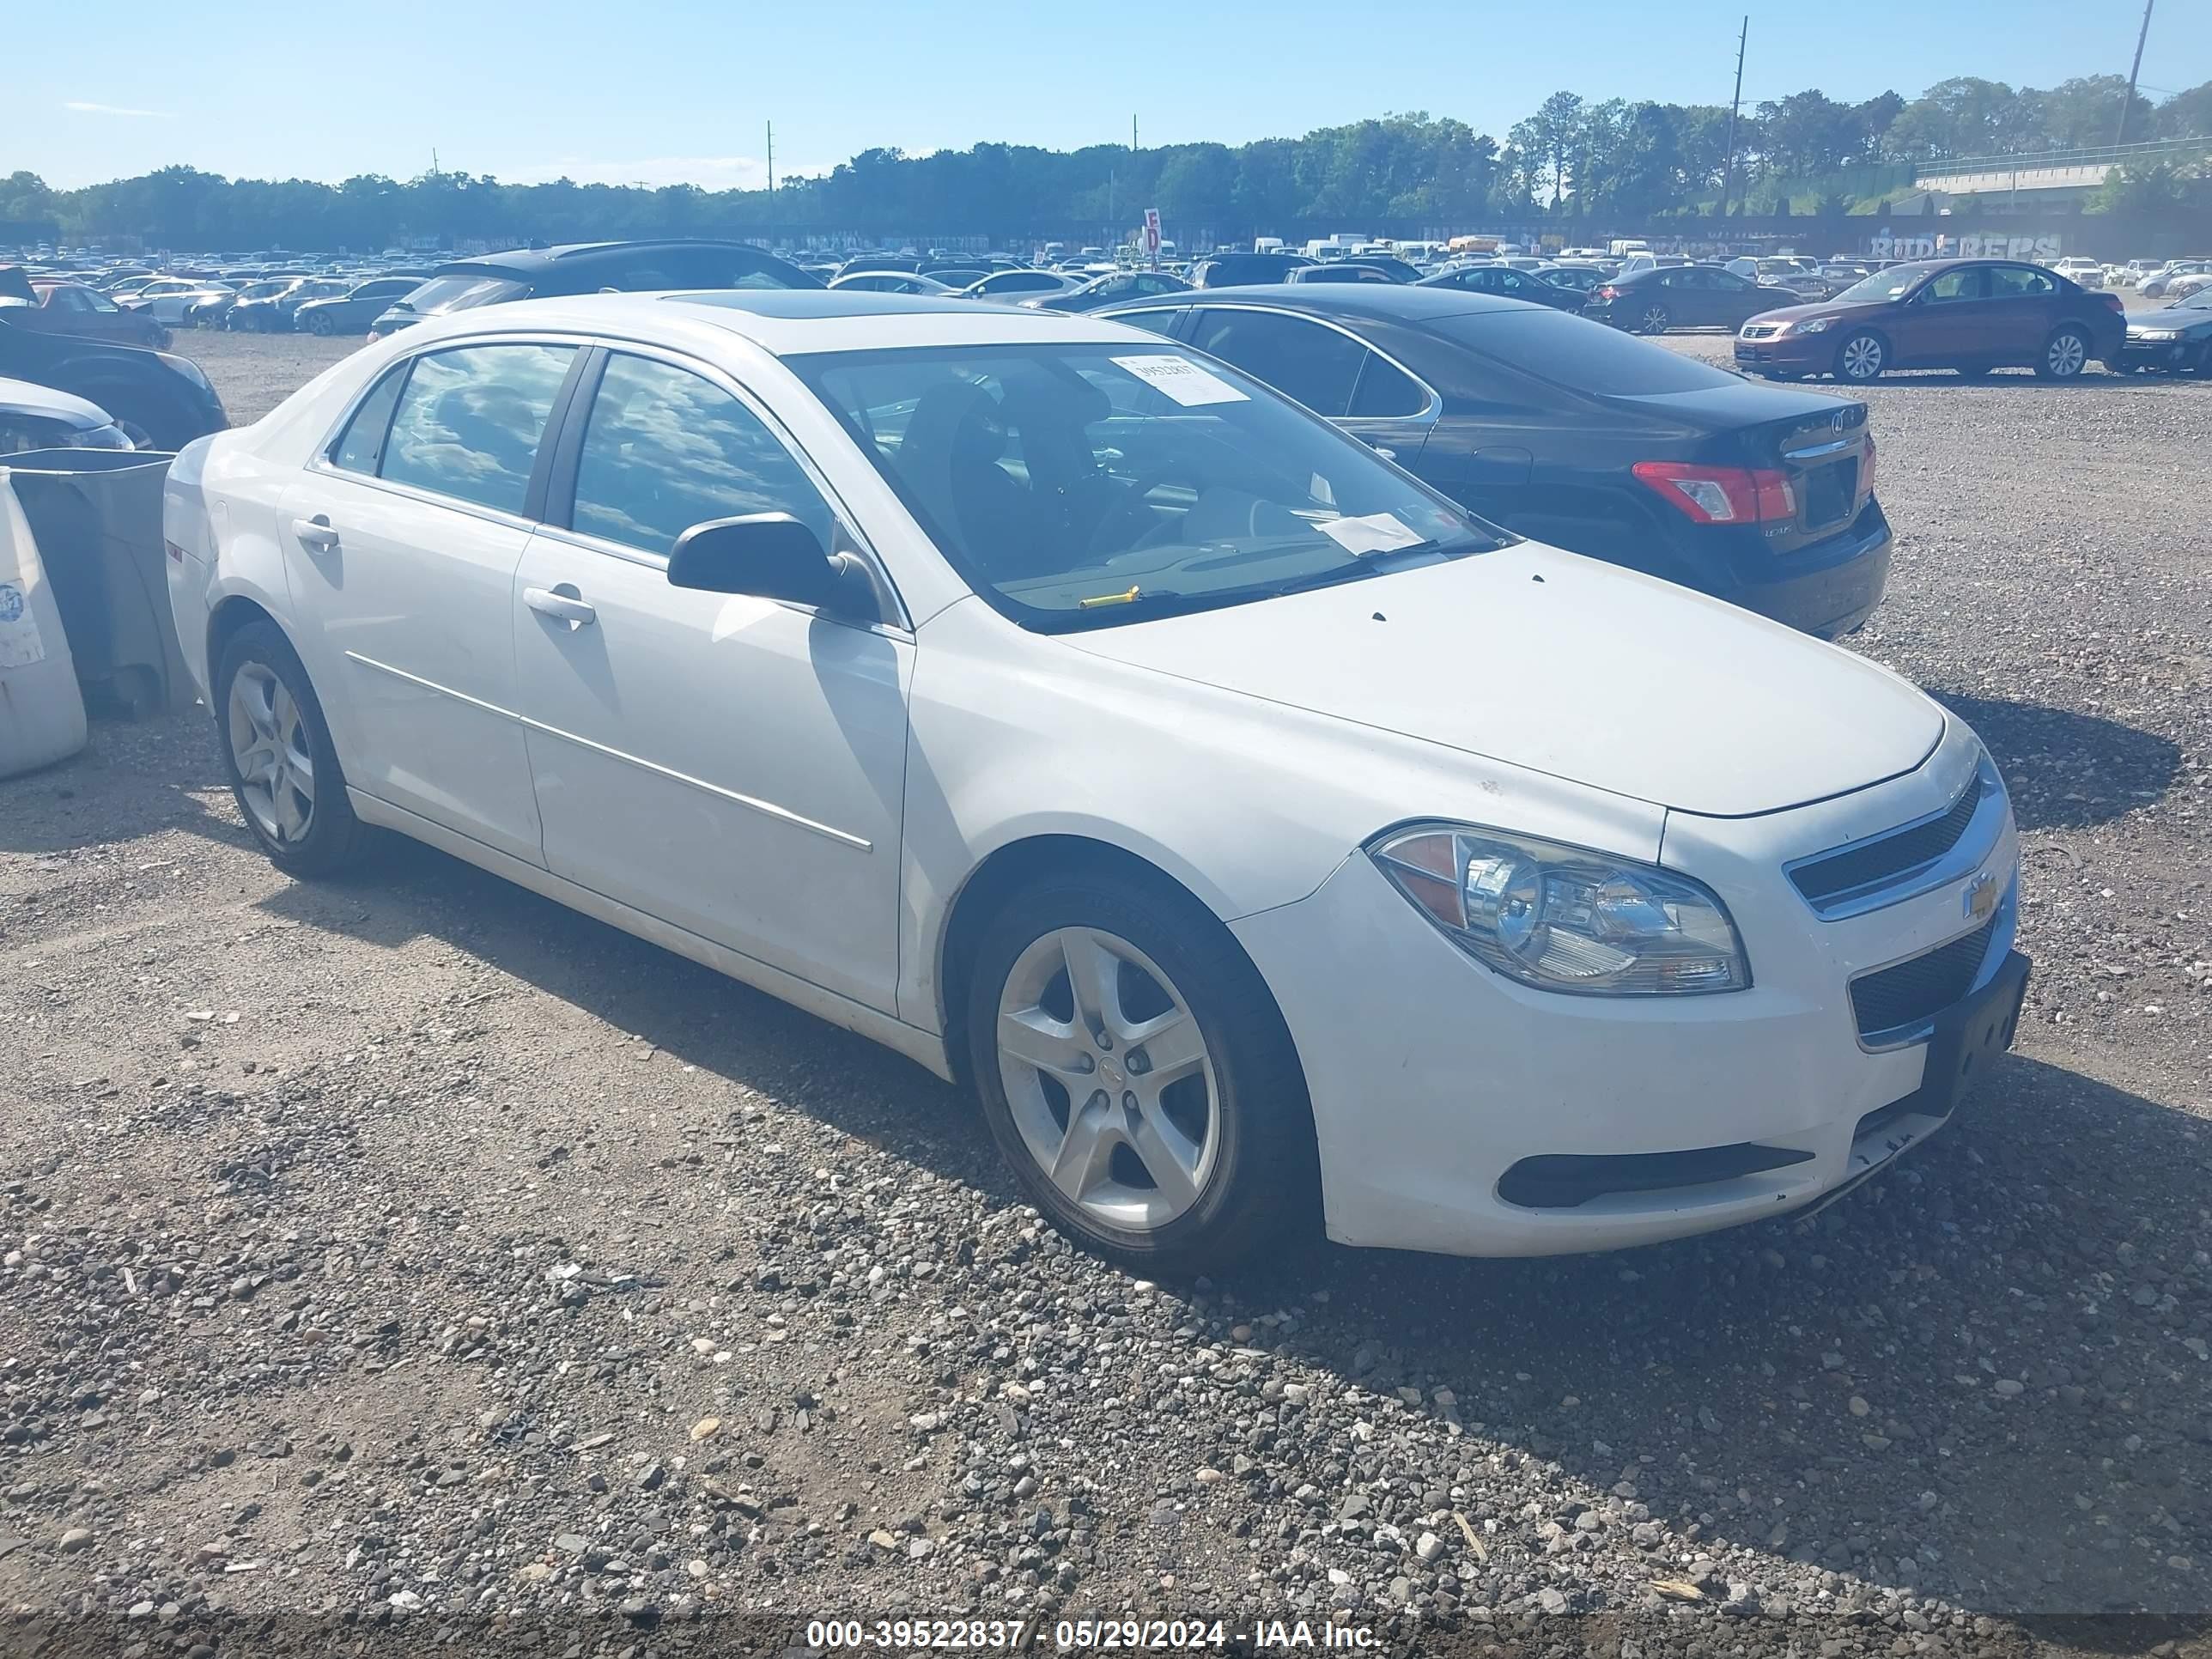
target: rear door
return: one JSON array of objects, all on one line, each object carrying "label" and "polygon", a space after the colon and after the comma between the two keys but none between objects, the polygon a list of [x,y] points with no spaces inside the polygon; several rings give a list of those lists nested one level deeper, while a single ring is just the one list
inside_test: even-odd
[{"label": "rear door", "polygon": [[516,858],[540,862],[538,823],[523,732],[515,715],[512,591],[543,483],[543,439],[580,354],[573,343],[514,340],[444,348],[404,361],[380,379],[283,498],[278,531],[301,649],[355,787]]},{"label": "rear door", "polygon": [[1986,267],[1987,298],[1983,303],[1990,350],[2009,362],[2035,362],[2059,318],[2061,286],[2051,273],[2028,265],[2007,264]]}]

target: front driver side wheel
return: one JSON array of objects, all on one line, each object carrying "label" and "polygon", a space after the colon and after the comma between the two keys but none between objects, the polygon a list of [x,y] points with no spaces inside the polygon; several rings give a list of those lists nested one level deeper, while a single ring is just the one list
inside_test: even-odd
[{"label": "front driver side wheel", "polygon": [[1879,378],[1886,367],[1886,347],[1881,337],[1866,330],[1851,334],[1838,345],[1834,374],[1840,380],[1857,384],[1869,383]]},{"label": "front driver side wheel", "polygon": [[985,928],[975,951],[965,1025],[969,1067],[993,1134],[1028,1195],[1058,1228],[1099,1253],[1140,1272],[1218,1271],[1288,1231],[1319,1219],[1313,1133],[1302,1075],[1280,1015],[1257,971],[1218,920],[1165,880],[1101,870],[1046,878],[1010,896]]},{"label": "front driver side wheel", "polygon": [[247,827],[273,863],[289,872],[301,875],[331,875],[358,861],[368,832],[353,813],[324,716],[303,665],[279,629],[266,621],[242,626],[226,643],[214,679],[212,696],[218,736],[232,789]]}]

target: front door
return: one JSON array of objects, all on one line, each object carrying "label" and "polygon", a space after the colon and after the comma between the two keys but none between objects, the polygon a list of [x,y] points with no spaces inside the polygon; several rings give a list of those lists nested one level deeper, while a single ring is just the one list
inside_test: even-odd
[{"label": "front door", "polygon": [[1897,366],[1978,362],[1998,355],[1985,293],[1985,268],[1978,265],[1965,265],[1942,270],[1926,283],[1898,313],[1893,329]]},{"label": "front door", "polygon": [[512,586],[515,668],[548,867],[556,874],[712,941],[884,1012],[895,1012],[899,852],[912,644],[900,630],[837,621],[782,602],[674,588],[665,579],[666,556],[681,531],[708,520],[769,510],[792,513],[834,545],[846,537],[818,488],[763,418],[730,386],[660,356],[615,353],[576,410],[546,528],[532,538]]},{"label": "front door", "polygon": [[336,441],[299,477],[282,501],[278,531],[301,653],[355,787],[516,857],[539,861],[539,832],[527,756],[514,710],[512,586],[530,532],[526,519],[541,439],[578,349],[571,345],[497,343],[424,354],[390,369],[361,403]]}]

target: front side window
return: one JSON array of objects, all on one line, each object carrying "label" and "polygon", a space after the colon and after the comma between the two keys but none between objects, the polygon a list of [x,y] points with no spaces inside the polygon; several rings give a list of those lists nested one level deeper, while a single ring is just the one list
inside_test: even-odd
[{"label": "front side window", "polygon": [[408,308],[420,314],[436,313],[525,297],[530,291],[526,283],[502,277],[475,273],[458,273],[429,278],[405,297]]},{"label": "front side window", "polygon": [[523,513],[538,447],[576,349],[567,346],[517,343],[466,347],[416,357],[396,408],[379,476],[386,479],[511,514]]},{"label": "front side window", "polygon": [[620,355],[611,358],[593,400],[579,455],[572,526],[576,532],[665,556],[685,529],[712,520],[765,512],[788,512],[814,530],[825,549],[831,545],[830,510],[813,483],[766,424],[737,398],[696,374],[655,361]]},{"label": "front side window", "polygon": [[1488,550],[1507,539],[1381,462],[1368,448],[1285,404],[1238,371],[1205,362],[1165,343],[928,348],[786,358],[824,402],[971,587],[1005,615],[1040,631],[1066,631],[1260,599],[1298,588],[1370,577],[1406,558],[1423,562]]},{"label": "front side window", "polygon": [[1361,342],[1314,322],[1269,312],[1224,307],[1201,313],[1193,343],[1200,349],[1224,359],[1321,415],[1333,418],[1346,416],[1367,349]]}]

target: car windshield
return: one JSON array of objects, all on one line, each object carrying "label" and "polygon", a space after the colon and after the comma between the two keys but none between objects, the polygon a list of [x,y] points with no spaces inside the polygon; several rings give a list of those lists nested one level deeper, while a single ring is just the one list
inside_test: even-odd
[{"label": "car windshield", "polygon": [[520,297],[528,291],[525,283],[483,273],[456,273],[430,278],[401,301],[409,310],[425,314],[503,301]]},{"label": "car windshield", "polygon": [[1924,264],[1898,264],[1863,279],[1834,296],[1835,304],[1875,304],[1896,301],[1936,267]]},{"label": "car windshield", "polygon": [[1121,345],[937,348],[793,357],[787,360],[831,410],[971,586],[1005,615],[1042,632],[1091,628],[1270,597],[1292,589],[1372,574],[1404,559],[1434,560],[1489,550],[1511,538],[1465,514],[1332,428],[1231,369],[1154,343]]},{"label": "car windshield", "polygon": [[2204,288],[2198,290],[2174,302],[2172,308],[2197,308],[2212,310],[2212,288]]}]

